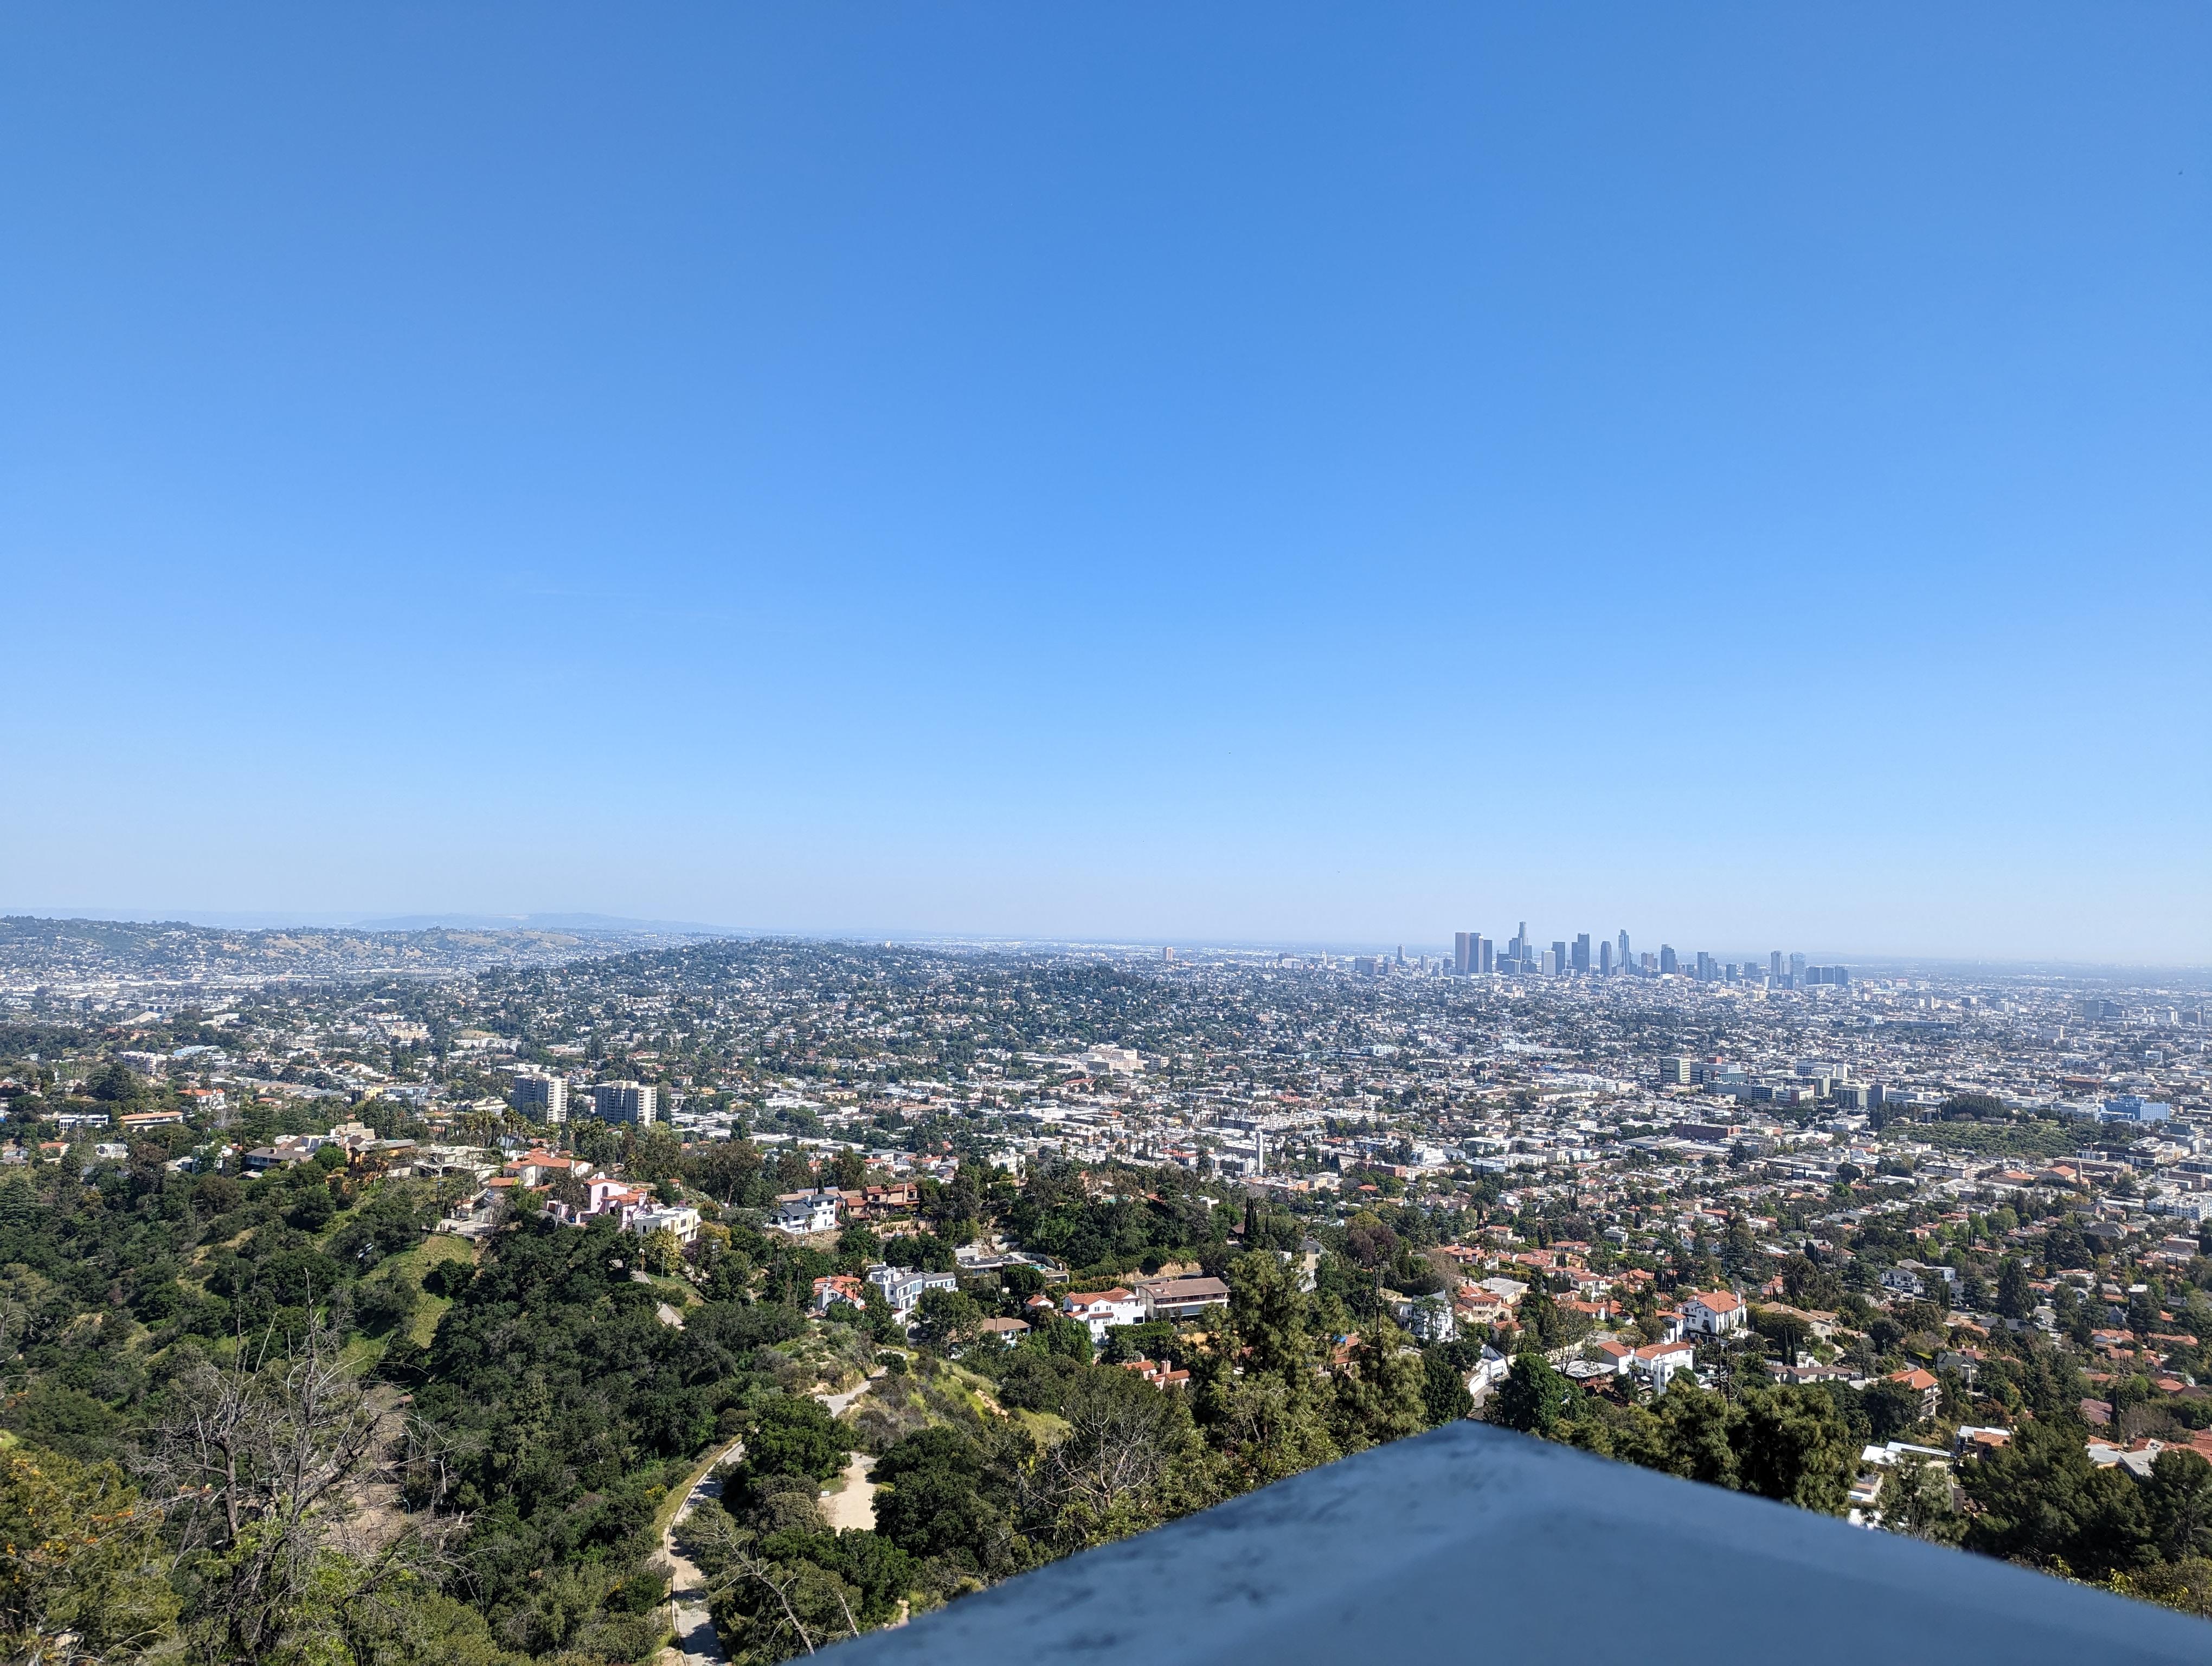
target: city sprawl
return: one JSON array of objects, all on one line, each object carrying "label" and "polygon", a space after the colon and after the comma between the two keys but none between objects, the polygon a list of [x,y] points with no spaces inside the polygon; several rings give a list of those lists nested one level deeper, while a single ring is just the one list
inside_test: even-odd
[{"label": "city sprawl", "polygon": [[328,1500],[282,1527],[363,1568],[400,1556],[411,1599],[363,1619],[412,1647],[485,1659],[631,1660],[702,1626],[737,1659],[782,1659],[1334,1458],[1470,1415],[1641,1465],[2198,1609],[2212,1600],[2212,1120],[2206,985],[2194,976],[1843,965],[1784,949],[1727,957],[1608,938],[1456,935],[1449,954],[445,933],[279,934],[14,920],[0,929],[0,1358],[8,1430],[87,1497],[127,1483],[150,1513],[138,1551],[173,1560],[136,1590],[133,1625],[241,1638],[310,1624],[282,1581],[208,1598],[210,1569],[246,1541],[194,1437],[211,1403],[299,1406],[298,1372],[325,1371],[362,1439],[329,1435]]}]

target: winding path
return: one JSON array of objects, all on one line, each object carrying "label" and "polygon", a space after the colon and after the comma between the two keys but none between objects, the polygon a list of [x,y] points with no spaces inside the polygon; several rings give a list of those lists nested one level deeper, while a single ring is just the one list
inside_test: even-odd
[{"label": "winding path", "polygon": [[[662,1554],[671,1566],[674,1641],[659,1657],[662,1666],[726,1666],[727,1657],[709,1614],[707,1577],[682,1553],[677,1541],[678,1527],[702,1501],[719,1501],[721,1487],[713,1471],[743,1454],[741,1439],[711,1456],[695,1474],[689,1492],[662,1535]],[[873,1525],[872,1487],[865,1476],[872,1462],[857,1455],[845,1473],[846,1490],[824,1502],[833,1527]],[[842,1414],[869,1387],[868,1378],[843,1395],[817,1395],[834,1418]]]},{"label": "winding path", "polygon": [[663,1534],[662,1552],[671,1566],[674,1641],[659,1657],[665,1666],[689,1666],[698,1662],[707,1666],[726,1666],[727,1658],[708,1608],[708,1582],[705,1575],[682,1552],[677,1542],[677,1528],[702,1500],[719,1500],[721,1483],[713,1475],[714,1468],[741,1456],[744,1443],[739,1439],[712,1456],[695,1476],[687,1495]]}]

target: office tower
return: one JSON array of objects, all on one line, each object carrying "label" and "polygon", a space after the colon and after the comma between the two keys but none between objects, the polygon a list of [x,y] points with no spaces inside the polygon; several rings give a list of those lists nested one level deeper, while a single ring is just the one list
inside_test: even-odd
[{"label": "office tower", "polygon": [[518,1112],[535,1121],[558,1125],[566,1122],[568,1085],[564,1078],[537,1074],[520,1074],[514,1078],[509,1101]]},{"label": "office tower", "polygon": [[1655,975],[1658,970],[1658,963],[1656,958],[1650,952],[1643,952],[1639,957],[1638,963],[1640,970],[1647,975]]},{"label": "office tower", "polygon": [[[1691,1085],[1692,1061],[1686,1055],[1662,1058],[1659,1079],[1662,1085]],[[1662,959],[1672,952],[1662,945]]]},{"label": "office tower", "polygon": [[1695,977],[1701,982],[1711,982],[1715,979],[1716,964],[1709,952],[1697,952],[1695,964]]},{"label": "office tower", "polygon": [[1671,945],[1662,943],[1659,953],[1658,970],[1662,976],[1677,973],[1680,970],[1677,956]]},{"label": "office tower", "polygon": [[1173,964],[1176,958],[1174,948],[1170,945],[1164,945],[1161,953],[1161,959],[1164,964]]},{"label": "office tower", "polygon": [[1563,940],[1555,940],[1551,948],[1554,975],[1563,975],[1568,970],[1570,964],[1567,944]]},{"label": "office tower", "polygon": [[1789,958],[1789,988],[1802,988],[1807,987],[1807,958],[1802,953],[1793,953]]},{"label": "office tower", "polygon": [[1572,968],[1577,973],[1586,976],[1591,971],[1591,940],[1589,933],[1577,934],[1573,945],[1571,956]]},{"label": "office tower", "polygon": [[1610,941],[1602,941],[1599,945],[1599,963],[1598,969],[1600,976],[1611,976],[1614,967],[1613,945]]},{"label": "office tower", "polygon": [[1625,972],[1637,964],[1632,955],[1629,934],[1623,927],[1619,933],[1617,943],[1617,964]]},{"label": "office tower", "polygon": [[1395,959],[1397,966],[1403,968],[1407,964],[1406,958],[1402,944],[1397,945]]},{"label": "office tower", "polygon": [[1553,976],[1558,975],[1559,965],[1559,956],[1555,950],[1546,950],[1541,952],[1537,970],[1540,976]]},{"label": "office tower", "polygon": [[655,1121],[657,1088],[629,1080],[594,1085],[592,1090],[595,1116],[603,1122],[635,1123],[639,1126],[649,1125]]},{"label": "office tower", "polygon": [[1769,976],[1773,983],[1778,986],[1783,976],[1783,958],[1781,951],[1776,950],[1770,953]]},{"label": "office tower", "polygon": [[1475,939],[1476,949],[1475,958],[1478,970],[1485,974],[1492,974],[1497,970],[1494,941],[1485,937],[1479,936]]},{"label": "office tower", "polygon": [[1463,931],[1455,933],[1453,970],[1456,975],[1467,976],[1474,970],[1471,959],[1471,948],[1474,934]]}]

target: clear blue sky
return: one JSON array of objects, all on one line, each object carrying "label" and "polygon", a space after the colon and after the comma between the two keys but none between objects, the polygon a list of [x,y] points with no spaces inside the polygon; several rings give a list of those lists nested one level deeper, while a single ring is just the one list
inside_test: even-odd
[{"label": "clear blue sky", "polygon": [[2212,11],[2203,7],[1000,5],[14,7],[0,21],[1,906],[345,915],[575,909],[793,929],[1435,944],[1454,930],[1634,933],[1640,945],[2212,961],[2206,631],[2212,593]]}]

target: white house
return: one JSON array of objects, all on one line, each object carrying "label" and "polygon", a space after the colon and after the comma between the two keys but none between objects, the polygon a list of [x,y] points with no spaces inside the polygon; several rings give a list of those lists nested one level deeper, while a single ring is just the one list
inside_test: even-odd
[{"label": "white house", "polygon": [[1470,1394],[1479,1399],[1492,1387],[1510,1375],[1510,1361],[1497,1349],[1486,1343],[1476,1363],[1468,1371],[1466,1383]]},{"label": "white house", "polygon": [[1881,1270],[1878,1281],[1882,1289],[1895,1295],[1900,1295],[1917,1299],[1925,1297],[1926,1290],[1924,1281],[1917,1272],[1909,1268],[1897,1267]]},{"label": "white house", "polygon": [[1636,1349],[1633,1355],[1634,1368],[1638,1373],[1649,1376],[1655,1390],[1663,1390],[1671,1377],[1678,1371],[1692,1369],[1694,1365],[1694,1347],[1687,1340],[1651,1343]]},{"label": "white house", "polygon": [[623,1224],[623,1230],[643,1237],[658,1230],[669,1230],[681,1241],[687,1243],[696,1237],[701,1227],[701,1216],[696,1208],[687,1206],[667,1207],[654,1205],[628,1212]]},{"label": "white house", "polygon": [[1141,1323],[1146,1316],[1144,1299],[1129,1290],[1117,1286],[1103,1292],[1070,1293],[1063,1298],[1062,1305],[1066,1315],[1088,1325],[1094,1342],[1103,1341],[1105,1330],[1112,1326]]},{"label": "white house", "polygon": [[1617,1341],[1607,1341],[1595,1345],[1595,1351],[1616,1375],[1628,1375],[1632,1371],[1635,1359],[1635,1348]]},{"label": "white house", "polygon": [[544,1213],[565,1224],[582,1225],[592,1217],[607,1213],[614,1216],[619,1225],[625,1225],[641,1210],[657,1207],[657,1196],[652,1189],[604,1177],[586,1182],[586,1198],[580,1206],[565,1204],[548,1197],[541,1206]]},{"label": "white house", "polygon": [[904,1269],[879,1263],[867,1268],[865,1277],[882,1289],[894,1317],[904,1319],[918,1304],[924,1292],[933,1289],[956,1291],[959,1286],[957,1274],[947,1272],[939,1273]]},{"label": "white house", "polygon": [[775,1229],[796,1235],[836,1231],[841,1195],[834,1188],[779,1195],[769,1224]]},{"label": "white house", "polygon": [[1387,1292],[1394,1316],[1415,1339],[1425,1341],[1449,1341],[1455,1339],[1458,1333],[1449,1298],[1439,1295],[1415,1298]]},{"label": "white house", "polygon": [[1718,1336],[1732,1333],[1742,1328],[1747,1315],[1743,1299],[1729,1292],[1692,1292],[1679,1304],[1684,1333]]}]

